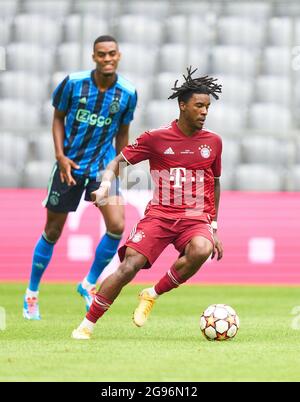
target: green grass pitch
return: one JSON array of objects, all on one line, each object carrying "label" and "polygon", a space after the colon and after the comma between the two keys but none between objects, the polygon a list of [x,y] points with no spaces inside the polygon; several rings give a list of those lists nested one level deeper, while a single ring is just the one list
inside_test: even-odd
[{"label": "green grass pitch", "polygon": [[[297,287],[214,286],[194,286],[186,285],[161,297],[155,306],[148,323],[144,328],[136,328],[131,321],[132,313],[137,303],[137,295],[143,285],[127,286],[110,310],[98,323],[92,341],[74,341],[70,336],[73,329],[79,324],[85,313],[82,299],[75,293],[75,284],[46,284],[42,285],[40,302],[42,318],[41,322],[27,322],[22,317],[22,298],[25,285],[0,283],[0,306],[6,309],[7,321],[6,330],[0,331],[0,381],[169,381],[300,381],[300,360],[299,355],[300,331],[292,328],[293,317],[292,309],[300,304],[300,293]],[[224,302],[235,308],[241,320],[241,328],[234,340],[225,342],[208,342],[202,335],[199,328],[199,317],[207,305]]]}]

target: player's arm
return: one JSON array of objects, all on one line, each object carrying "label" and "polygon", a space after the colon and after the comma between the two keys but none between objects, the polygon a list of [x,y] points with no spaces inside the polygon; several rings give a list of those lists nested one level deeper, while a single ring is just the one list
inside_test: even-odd
[{"label": "player's arm", "polygon": [[[220,200],[221,191],[220,180],[219,178],[215,178],[214,181],[214,194],[215,206],[216,214],[213,220],[217,223]],[[223,246],[217,235],[217,227],[213,228],[214,234],[215,246],[212,255],[212,259],[214,258],[216,253],[218,253],[217,261],[218,260],[220,260],[223,256]]]},{"label": "player's arm", "polygon": [[108,197],[109,192],[112,183],[115,178],[119,176],[120,170],[120,166],[125,167],[129,164],[134,165],[144,160],[148,160],[152,154],[151,145],[151,136],[149,132],[146,132],[137,138],[134,144],[125,147],[122,151],[113,161],[109,163],[102,177],[102,180],[99,189],[92,193],[92,199],[96,206],[103,205]]},{"label": "player's arm", "polygon": [[55,149],[55,153],[57,161],[59,165],[60,171],[60,177],[62,182],[66,182],[69,186],[77,184],[75,180],[72,176],[71,171],[72,168],[77,169],[80,167],[76,163],[68,158],[64,154],[64,149],[65,127],[64,122],[66,114],[64,111],[60,111],[57,109],[55,109],[54,113],[52,130],[53,132],[53,137]]},{"label": "player's arm", "polygon": [[120,168],[121,162],[123,167],[129,164],[121,153],[112,161],[108,165],[102,176],[102,180],[99,189],[91,193],[91,198],[95,205],[98,206],[104,205],[109,195],[109,193],[112,183],[116,177],[118,177],[120,173]]},{"label": "player's arm", "polygon": [[116,136],[115,143],[116,151],[117,155],[119,155],[123,149],[124,147],[128,145],[129,137],[129,124],[122,124]]}]

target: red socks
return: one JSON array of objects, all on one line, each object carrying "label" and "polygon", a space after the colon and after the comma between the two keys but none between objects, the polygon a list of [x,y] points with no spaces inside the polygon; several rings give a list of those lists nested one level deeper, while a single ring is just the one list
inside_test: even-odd
[{"label": "red socks", "polygon": [[[181,278],[178,273],[173,266],[172,266],[165,276],[161,278],[154,288],[156,293],[159,295],[168,292],[173,289],[178,287],[178,286],[187,280]],[[113,301],[108,300],[103,296],[97,293],[88,313],[87,312],[86,319],[93,323],[96,323],[110,307]]]},{"label": "red socks", "polygon": [[92,304],[86,316],[86,318],[90,321],[94,323],[96,323],[101,316],[108,310],[112,303],[112,302],[107,299],[104,297],[98,294],[97,293]]},{"label": "red socks", "polygon": [[163,278],[161,278],[159,282],[154,286],[155,292],[159,295],[160,295],[178,287],[178,286],[186,281],[180,277],[178,273],[175,269],[173,265],[171,268]]}]

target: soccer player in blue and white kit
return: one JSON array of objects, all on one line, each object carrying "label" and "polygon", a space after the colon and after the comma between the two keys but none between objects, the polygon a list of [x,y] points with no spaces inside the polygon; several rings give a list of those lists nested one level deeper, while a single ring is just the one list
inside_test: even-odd
[{"label": "soccer player in blue and white kit", "polygon": [[[104,171],[107,165],[128,143],[129,124],[132,120],[137,101],[137,94],[135,88],[126,80],[115,73],[121,56],[116,40],[110,36],[101,36],[94,41],[93,59],[96,64],[96,70],[76,73],[68,75],[56,89],[53,95],[54,116],[53,121],[53,137],[57,162],[51,174],[48,190],[48,194],[44,204],[47,209],[47,219],[44,231],[34,250],[30,281],[24,299],[23,317],[30,320],[39,320],[40,316],[38,298],[40,281],[51,259],[54,247],[61,234],[69,212],[76,211],[83,193],[85,190],[85,200],[91,201],[90,194],[98,188],[101,181],[101,171]],[[93,300],[96,283],[100,275],[116,253],[121,239],[124,227],[124,211],[120,201],[119,183],[116,182],[110,195],[111,198],[107,204],[99,207],[105,221],[107,232],[101,240],[96,250],[95,258],[88,274],[78,286],[77,290],[85,300],[87,311]],[[115,138],[115,148],[112,146]]]}]

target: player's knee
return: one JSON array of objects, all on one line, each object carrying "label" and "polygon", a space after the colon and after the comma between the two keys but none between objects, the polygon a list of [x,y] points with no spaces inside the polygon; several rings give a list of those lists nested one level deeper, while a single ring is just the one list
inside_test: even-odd
[{"label": "player's knee", "polygon": [[138,271],[143,267],[145,263],[143,259],[139,258],[140,257],[125,256],[125,258],[118,270],[118,274],[126,281],[129,281],[134,278]]},{"label": "player's knee", "polygon": [[107,231],[110,233],[117,235],[122,235],[124,231],[125,227],[125,223],[123,219],[122,220],[115,222],[111,222],[107,227]]},{"label": "player's knee", "polygon": [[187,257],[189,261],[197,264],[202,262],[206,260],[211,254],[213,250],[213,246],[211,242],[208,240],[203,238],[201,239],[197,239],[197,241],[192,241],[189,248],[187,255]]},{"label": "player's knee", "polygon": [[138,271],[133,265],[126,263],[126,261],[124,261],[120,266],[117,272],[117,275],[122,283],[125,283],[123,284],[130,282],[135,276]]},{"label": "player's knee", "polygon": [[62,227],[58,226],[60,225],[51,224],[51,225],[46,226],[45,231],[47,238],[52,242],[57,242],[57,241],[60,237],[62,233]]}]

